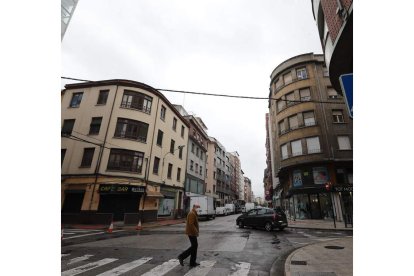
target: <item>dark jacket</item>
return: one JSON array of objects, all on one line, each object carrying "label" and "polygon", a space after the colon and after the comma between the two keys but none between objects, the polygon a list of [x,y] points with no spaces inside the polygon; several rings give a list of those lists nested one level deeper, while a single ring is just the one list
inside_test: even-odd
[{"label": "dark jacket", "polygon": [[190,236],[198,236],[199,234],[198,216],[196,212],[193,210],[191,210],[187,216],[186,227],[186,234]]}]

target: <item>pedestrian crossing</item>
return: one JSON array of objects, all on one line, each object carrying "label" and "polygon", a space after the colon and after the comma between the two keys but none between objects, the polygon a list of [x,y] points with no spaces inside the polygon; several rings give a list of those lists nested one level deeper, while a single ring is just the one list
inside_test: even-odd
[{"label": "pedestrian crossing", "polygon": [[123,260],[116,258],[103,258],[98,260],[92,255],[88,254],[76,257],[71,257],[71,254],[62,254],[62,264],[64,263],[65,270],[60,274],[63,276],[71,276],[89,272],[84,275],[96,275],[101,276],[120,275],[133,272],[133,275],[152,276],[174,275],[195,276],[217,275],[246,276],[249,274],[250,268],[250,263],[243,262],[239,262],[228,267],[228,273],[224,274],[222,264],[216,270],[221,272],[219,273],[214,272],[214,269],[217,264],[217,260],[207,260],[201,261],[199,266],[191,269],[187,265],[183,267],[180,265],[178,259],[172,259],[158,264],[150,261],[154,261],[153,257],[144,257],[128,262],[120,264]]}]

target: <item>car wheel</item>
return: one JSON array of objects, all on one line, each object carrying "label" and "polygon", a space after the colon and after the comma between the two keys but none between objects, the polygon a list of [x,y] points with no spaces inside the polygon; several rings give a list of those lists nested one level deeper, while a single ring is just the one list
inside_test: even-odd
[{"label": "car wheel", "polygon": [[265,226],[264,227],[266,231],[270,232],[272,230],[272,226],[270,222],[266,222]]},{"label": "car wheel", "polygon": [[244,224],[243,221],[240,221],[238,225],[240,229],[241,228],[244,228]]}]

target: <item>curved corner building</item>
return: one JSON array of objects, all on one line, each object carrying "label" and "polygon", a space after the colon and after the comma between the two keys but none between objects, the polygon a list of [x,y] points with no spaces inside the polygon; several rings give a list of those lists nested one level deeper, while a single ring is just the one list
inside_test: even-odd
[{"label": "curved corner building", "polygon": [[271,153],[277,185],[274,193],[281,199],[279,204],[283,206],[291,219],[326,219],[331,220],[335,217],[336,221],[343,221],[350,224],[352,220],[353,153],[352,148],[353,127],[352,120],[347,116],[345,101],[332,86],[325,65],[323,56],[310,53],[290,58],[276,67],[271,74],[269,107],[272,149]]}]

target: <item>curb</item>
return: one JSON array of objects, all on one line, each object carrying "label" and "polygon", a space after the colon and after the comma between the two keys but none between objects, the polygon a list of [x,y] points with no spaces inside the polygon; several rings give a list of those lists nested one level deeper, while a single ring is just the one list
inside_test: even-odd
[{"label": "curb", "polygon": [[341,238],[336,238],[329,241],[319,241],[311,243],[296,249],[287,257],[285,263],[284,276],[291,276],[290,266],[291,260],[295,254],[307,247],[312,246],[316,244],[320,244],[327,243],[334,241],[345,239],[348,239],[343,237]]},{"label": "curb", "polygon": [[285,228],[298,229],[305,229],[312,230],[333,231],[337,231],[352,232],[353,230],[353,228],[343,229],[345,228],[320,228],[304,226],[289,226],[289,225]]}]

